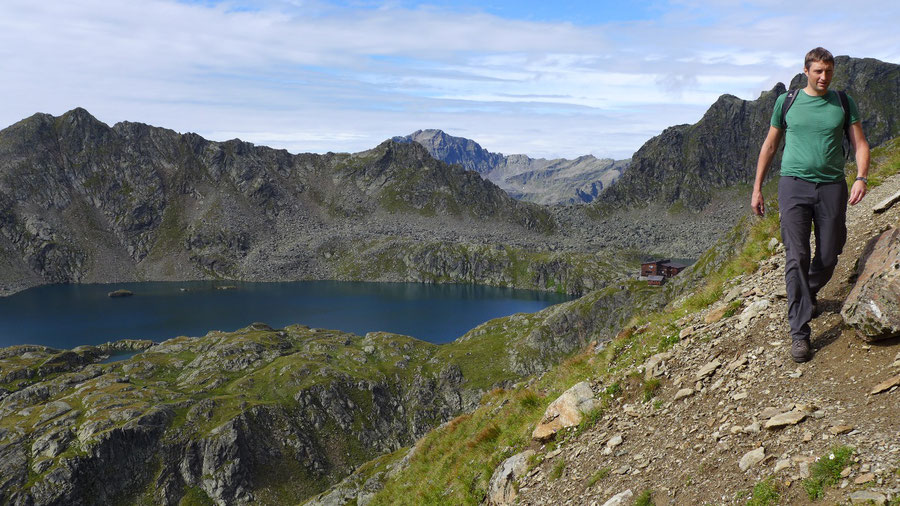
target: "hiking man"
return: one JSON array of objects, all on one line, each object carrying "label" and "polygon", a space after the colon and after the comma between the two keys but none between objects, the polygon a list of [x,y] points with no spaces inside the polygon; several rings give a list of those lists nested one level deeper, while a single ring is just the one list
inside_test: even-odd
[{"label": "hiking man", "polygon": [[[760,149],[750,207],[756,215],[763,215],[765,210],[761,188],[770,164],[783,135],[785,140],[778,191],[781,231],[786,254],[785,277],[791,338],[790,355],[795,362],[805,362],[811,358],[809,321],[818,313],[816,296],[831,277],[846,240],[847,230],[845,224],[848,193],[844,172],[843,138],[846,130],[857,161],[857,177],[849,192],[849,204],[854,205],[862,200],[866,193],[869,164],[869,147],[862,129],[857,105],[850,97],[828,89],[834,75],[834,57],[826,49],[819,47],[810,51],[805,57],[804,72],[808,80],[805,88],[780,95],[776,101],[767,136]],[[815,224],[815,257],[810,261],[811,223]],[[789,94],[793,99],[784,115],[782,109]]]}]

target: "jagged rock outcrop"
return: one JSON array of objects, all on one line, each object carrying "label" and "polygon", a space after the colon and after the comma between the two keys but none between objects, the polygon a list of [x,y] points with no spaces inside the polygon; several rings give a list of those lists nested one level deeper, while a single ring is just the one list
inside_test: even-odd
[{"label": "jagged rock outcrop", "polygon": [[487,151],[473,140],[449,135],[438,129],[426,129],[393,139],[402,142],[415,142],[425,147],[432,156],[447,163],[456,164],[478,173],[497,184],[515,198],[543,204],[566,204],[590,202],[604,189],[615,182],[629,162],[625,160],[598,159],[591,155],[582,156],[572,160],[564,159],[534,159],[522,154],[504,155]]},{"label": "jagged rock outcrop", "polygon": [[893,228],[872,239],[867,245],[859,262],[859,273],[856,283],[844,303],[841,314],[845,322],[854,328],[859,336],[867,341],[875,341],[900,336],[900,228]]},{"label": "jagged rock outcrop", "polygon": [[[672,126],[648,141],[635,153],[628,168],[616,183],[598,196],[598,203],[608,206],[635,205],[656,202],[671,204],[679,201],[692,210],[703,209],[712,199],[716,189],[736,184],[753,182],[758,154],[768,128],[775,101],[786,89],[781,82],[754,101],[746,101],[730,95],[722,95],[696,124]],[[900,134],[900,65],[869,59],[860,59],[841,56],[835,59],[836,69],[832,89],[846,89],[858,103],[868,141],[874,147]],[[804,85],[806,80],[797,76],[791,83],[792,89]],[[781,152],[774,160],[772,174],[777,173]]]},{"label": "jagged rock outcrop", "polygon": [[780,83],[754,101],[746,101],[730,95],[722,95],[696,124],[672,126],[647,142],[632,156],[631,163],[617,182],[598,197],[598,203],[609,205],[632,205],[655,201],[670,204],[680,201],[689,209],[700,210],[710,202],[713,189],[751,180],[755,173],[755,163],[759,148],[766,134],[773,107],[778,95],[785,91],[784,85]]},{"label": "jagged rock outcrop", "polygon": [[562,429],[577,426],[582,420],[584,416],[592,411],[600,408],[601,404],[594,394],[588,382],[580,382],[570,388],[548,406],[542,419],[532,433],[532,438],[539,441],[546,441],[554,437],[557,432]]},{"label": "jagged rock outcrop", "polygon": [[487,504],[495,506],[515,504],[515,500],[518,495],[516,488],[516,482],[524,475],[528,468],[528,459],[536,453],[532,450],[526,450],[506,459],[495,471],[489,483],[489,488],[486,500]]}]

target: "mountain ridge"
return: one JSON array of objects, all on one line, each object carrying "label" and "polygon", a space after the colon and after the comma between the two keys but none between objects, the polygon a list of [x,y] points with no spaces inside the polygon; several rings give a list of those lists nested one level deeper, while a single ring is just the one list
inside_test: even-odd
[{"label": "mountain ridge", "polygon": [[[594,205],[598,210],[624,206],[643,206],[653,202],[668,206],[680,202],[694,212],[703,209],[712,199],[718,189],[737,184],[752,184],[759,150],[767,132],[775,101],[786,89],[783,83],[777,83],[773,88],[762,93],[756,100],[748,101],[729,95],[721,95],[697,123],[669,127],[659,135],[647,141],[633,156],[630,165],[615,184],[601,194]],[[835,60],[835,76],[831,89],[845,89],[859,103],[864,131],[871,146],[875,147],[900,134],[900,65],[868,58],[863,59],[839,55]],[[776,169],[769,172],[769,180],[778,172],[781,148],[772,163]],[[793,89],[805,82],[801,73],[790,82]]]},{"label": "mountain ridge", "polygon": [[[214,276],[261,280],[284,279],[340,279],[344,268],[334,247],[344,244],[350,252],[383,241],[410,241],[438,246],[447,240],[472,246],[473,258],[429,257],[430,266],[409,265],[407,270],[376,273],[374,280],[425,281],[442,272],[452,272],[460,261],[482,264],[483,282],[506,285],[499,270],[509,268],[478,258],[477,244],[503,244],[536,259],[549,237],[564,238],[556,232],[557,221],[546,209],[512,199],[503,191],[474,173],[433,159],[421,145],[387,141],[368,151],[353,154],[297,155],[236,140],[213,142],[196,135],[125,121],[109,127],[80,108],[58,117],[37,114],[0,131],[0,264],[8,266],[0,272],[0,286],[5,292],[49,282],[206,279]],[[542,281],[519,275],[518,287],[546,289]]]},{"label": "mountain ridge", "polygon": [[397,136],[392,139],[401,142],[415,142],[424,146],[432,156],[447,163],[458,164],[469,170],[475,171],[495,183],[518,199],[544,204],[569,204],[590,202],[604,189],[613,183],[628,164],[628,160],[599,159],[591,155],[583,155],[573,159],[535,159],[523,154],[505,155],[488,151],[475,141],[467,138],[452,136],[439,129],[418,130],[406,136]]}]

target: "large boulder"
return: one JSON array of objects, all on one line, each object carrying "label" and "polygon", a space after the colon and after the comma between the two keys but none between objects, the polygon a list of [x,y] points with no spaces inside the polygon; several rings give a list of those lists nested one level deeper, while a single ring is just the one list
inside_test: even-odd
[{"label": "large boulder", "polygon": [[595,397],[590,385],[583,381],[570,388],[548,406],[543,418],[532,434],[534,439],[540,441],[546,441],[552,438],[560,429],[575,426],[581,423],[584,415],[600,407],[600,403]]},{"label": "large boulder", "polygon": [[900,336],[900,228],[894,228],[885,232],[867,244],[859,263],[859,276],[844,304],[841,313],[845,322],[854,328],[861,338],[869,342]]},{"label": "large boulder", "polygon": [[526,450],[507,459],[497,467],[490,481],[487,502],[490,505],[509,505],[514,504],[518,495],[515,484],[516,480],[520,479],[528,469],[528,460],[535,452],[532,450]]}]

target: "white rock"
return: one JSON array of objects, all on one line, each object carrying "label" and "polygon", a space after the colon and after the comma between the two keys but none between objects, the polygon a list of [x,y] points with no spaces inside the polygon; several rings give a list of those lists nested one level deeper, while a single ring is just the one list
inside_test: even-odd
[{"label": "white rock", "polygon": [[772,417],[765,424],[765,429],[776,429],[791,425],[795,425],[805,419],[807,415],[806,411],[797,410],[793,410],[788,412],[782,413]]},{"label": "white rock", "polygon": [[666,371],[666,363],[665,361],[671,358],[671,353],[660,353],[652,356],[644,363],[645,379],[647,380],[664,375]]},{"label": "white rock", "polygon": [[739,465],[741,471],[746,471],[746,470],[762,461],[765,457],[765,450],[762,446],[751,451],[746,453],[740,460]]},{"label": "white rock", "polygon": [[602,506],[625,506],[631,504],[631,499],[633,495],[632,491],[629,489],[625,491],[617,494],[605,502]]},{"label": "white rock", "polygon": [[607,447],[612,448],[613,448],[622,444],[623,442],[623,437],[620,435],[615,435],[606,443]]},{"label": "white rock", "polygon": [[688,397],[694,394],[694,390],[690,388],[684,388],[675,393],[674,400],[677,401],[684,398]]},{"label": "white rock", "polygon": [[757,316],[763,311],[768,308],[770,304],[768,299],[759,299],[754,302],[743,311],[739,317],[738,327],[743,328],[747,326],[751,320]]},{"label": "white rock", "polygon": [[776,464],[774,469],[774,473],[777,473],[781,471],[790,467],[791,467],[791,463],[790,459],[780,459]]},{"label": "white rock", "polygon": [[596,398],[588,382],[583,381],[570,388],[548,406],[541,421],[533,432],[532,437],[537,440],[542,441],[550,440],[561,428],[577,426],[582,420],[584,414],[600,407],[600,402]]}]

